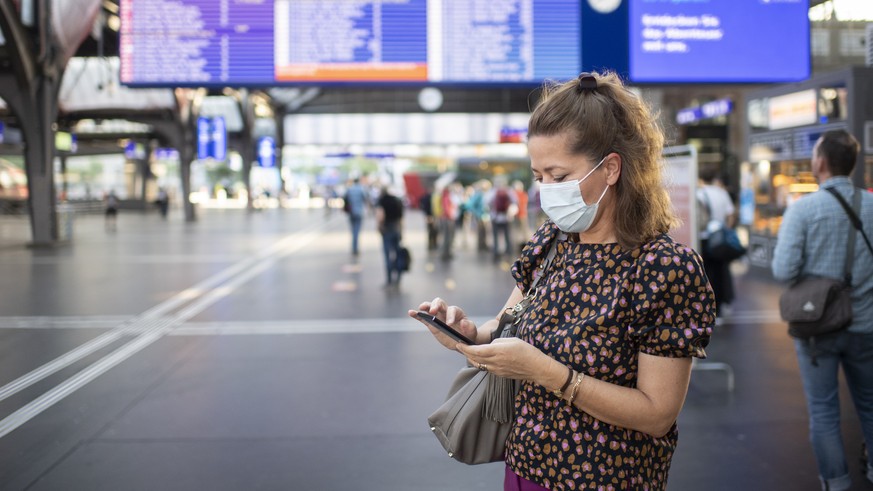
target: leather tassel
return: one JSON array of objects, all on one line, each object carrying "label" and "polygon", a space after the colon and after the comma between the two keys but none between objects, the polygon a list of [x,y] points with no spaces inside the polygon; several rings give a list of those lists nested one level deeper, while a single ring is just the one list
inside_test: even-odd
[{"label": "leather tassel", "polygon": [[496,422],[506,423],[512,420],[514,413],[514,402],[518,389],[518,384],[515,380],[499,376],[489,373],[486,379],[486,393],[483,406],[483,417]]},{"label": "leather tassel", "polygon": [[[518,381],[488,373],[486,379],[486,392],[482,409],[482,416],[487,419],[501,423],[510,422],[514,415],[514,400],[520,386]],[[500,322],[502,329],[499,337],[510,337],[516,335],[517,327],[515,323],[517,311],[512,314],[504,314]],[[518,304],[526,308],[530,301],[526,299]]]}]

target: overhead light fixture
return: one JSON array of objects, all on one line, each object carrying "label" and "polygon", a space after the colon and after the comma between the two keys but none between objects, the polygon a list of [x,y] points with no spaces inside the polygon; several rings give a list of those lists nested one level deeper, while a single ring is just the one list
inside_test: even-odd
[{"label": "overhead light fixture", "polygon": [[120,18],[116,15],[109,15],[106,21],[106,25],[112,30],[116,32],[120,31]]},{"label": "overhead light fixture", "polygon": [[269,105],[261,103],[255,103],[254,108],[255,116],[261,118],[269,118],[273,117],[273,112]]},{"label": "overhead light fixture", "polygon": [[119,8],[118,4],[111,2],[113,1],[107,0],[103,0],[102,5],[105,10],[114,14],[118,14],[119,12]]}]

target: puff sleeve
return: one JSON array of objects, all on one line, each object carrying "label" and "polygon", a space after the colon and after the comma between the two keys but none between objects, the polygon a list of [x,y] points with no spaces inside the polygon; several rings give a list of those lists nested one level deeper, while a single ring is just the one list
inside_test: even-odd
[{"label": "puff sleeve", "polygon": [[630,329],[632,335],[639,336],[640,352],[651,355],[667,357],[706,357],[704,349],[708,344],[715,318],[715,300],[699,256],[689,248],[669,241],[659,241],[644,247],[636,266],[632,305],[636,319]]}]

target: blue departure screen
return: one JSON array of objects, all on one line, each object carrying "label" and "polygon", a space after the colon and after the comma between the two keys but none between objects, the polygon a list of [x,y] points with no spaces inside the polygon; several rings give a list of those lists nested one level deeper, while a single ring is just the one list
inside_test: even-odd
[{"label": "blue departure screen", "polygon": [[255,83],[272,78],[273,2],[268,0],[243,2],[226,0],[120,0],[122,22],[120,36],[121,82],[128,84],[183,84],[200,85],[238,83]]},{"label": "blue departure screen", "polygon": [[275,79],[280,82],[414,81],[427,81],[427,0],[374,1],[370,0],[323,0],[319,1],[277,0],[275,4]]},{"label": "blue departure screen", "polygon": [[538,84],[545,78],[568,79],[581,72],[580,3],[576,0],[121,0],[121,82],[133,86],[260,86],[315,83],[364,83]]},{"label": "blue departure screen", "polygon": [[808,0],[630,0],[630,79],[635,82],[779,82],[796,81],[808,78],[810,71]]},{"label": "blue departure screen", "polygon": [[572,42],[581,39],[580,24],[580,2],[568,2],[564,0],[535,0],[534,7],[535,14],[533,20],[533,59],[534,69],[533,78],[537,79],[558,78],[566,78],[569,69],[572,68],[571,77],[582,71],[581,64],[581,42]]},{"label": "blue departure screen", "polygon": [[547,78],[571,78],[581,71],[579,1],[555,0],[447,0],[441,3],[441,16],[432,16],[432,21],[439,24],[439,32],[433,36],[438,42],[429,59],[430,80],[459,82],[470,81],[540,81]]}]

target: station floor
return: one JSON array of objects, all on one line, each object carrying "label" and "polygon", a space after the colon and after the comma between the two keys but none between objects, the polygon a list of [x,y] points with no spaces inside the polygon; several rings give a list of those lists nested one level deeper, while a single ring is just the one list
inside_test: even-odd
[{"label": "station floor", "polygon": [[[198,222],[184,224],[177,209],[165,222],[155,213],[121,212],[115,232],[106,232],[101,215],[77,216],[69,245],[50,249],[28,249],[29,226],[25,217],[0,217],[0,490],[502,490],[503,464],[468,466],[449,460],[427,427],[426,418],[441,401],[463,359],[441,347],[404,311],[438,295],[465,307],[474,318],[494,316],[513,286],[506,263],[496,263],[460,242],[453,261],[444,263],[426,253],[423,218],[411,211],[404,240],[413,253],[413,267],[397,291],[384,289],[380,239],[370,218],[365,222],[360,258],[351,258],[347,220],[341,212],[300,209],[272,209],[251,213],[240,210],[200,210]],[[737,264],[738,297],[731,316],[714,334],[707,362],[727,364],[735,379],[730,391],[727,372],[717,365],[697,365],[680,422],[680,437],[667,488],[671,490],[818,490],[817,474],[807,435],[807,421],[793,348],[775,309],[780,285]],[[860,427],[843,389],[844,437],[856,490],[873,490],[860,474]]]}]

